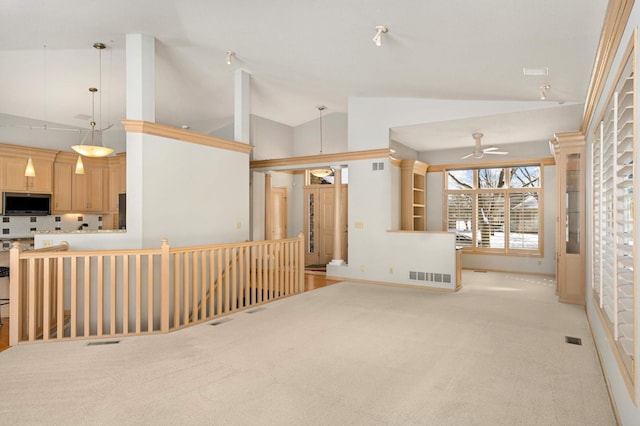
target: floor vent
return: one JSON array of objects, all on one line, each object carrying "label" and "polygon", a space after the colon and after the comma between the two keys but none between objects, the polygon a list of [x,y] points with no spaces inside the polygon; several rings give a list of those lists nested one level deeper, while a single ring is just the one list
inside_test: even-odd
[{"label": "floor vent", "polygon": [[578,345],[582,345],[581,338],[566,336],[565,337],[565,342],[569,344]]},{"label": "floor vent", "polygon": [[209,323],[209,325],[213,326],[217,326],[225,323],[231,321],[231,318],[225,318]]},{"label": "floor vent", "polygon": [[264,310],[267,308],[261,307],[260,308],[256,308],[251,310],[246,311],[247,314],[251,314],[259,312]]},{"label": "floor vent", "polygon": [[108,341],[90,342],[85,345],[87,346],[97,346],[108,345],[119,344],[120,342],[120,340],[116,340],[112,341]]}]

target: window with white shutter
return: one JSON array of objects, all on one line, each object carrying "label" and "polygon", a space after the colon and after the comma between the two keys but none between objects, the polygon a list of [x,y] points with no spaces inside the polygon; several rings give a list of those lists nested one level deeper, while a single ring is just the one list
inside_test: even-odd
[{"label": "window with white shutter", "polygon": [[543,213],[541,209],[542,190],[541,164],[517,165],[509,167],[496,167],[448,170],[444,170],[446,186],[445,191],[447,201],[444,214],[447,230],[456,233],[458,245],[473,251],[500,254],[523,254],[542,255],[542,236]]}]

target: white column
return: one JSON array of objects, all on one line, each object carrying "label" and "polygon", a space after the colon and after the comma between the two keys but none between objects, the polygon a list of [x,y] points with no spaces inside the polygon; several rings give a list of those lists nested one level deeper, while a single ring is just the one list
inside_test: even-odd
[{"label": "white column", "polygon": [[234,140],[238,142],[250,143],[250,106],[251,74],[244,70],[238,69],[235,73],[234,90]]},{"label": "white column", "polygon": [[342,253],[342,236],[343,232],[342,213],[342,179],[341,166],[332,166],[334,173],[334,227],[333,250],[333,258],[330,263],[332,265],[343,265],[345,264]]},{"label": "white column", "polygon": [[273,227],[272,220],[272,196],[271,192],[272,186],[272,177],[270,172],[266,172],[265,175],[265,240],[272,240],[272,231]]},{"label": "white column", "polygon": [[155,38],[144,34],[126,34],[126,118],[132,120],[141,120],[151,122],[155,122]]}]

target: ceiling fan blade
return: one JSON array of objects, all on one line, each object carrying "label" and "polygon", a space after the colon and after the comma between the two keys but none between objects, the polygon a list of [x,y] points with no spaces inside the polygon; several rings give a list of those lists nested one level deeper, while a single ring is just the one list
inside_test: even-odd
[{"label": "ceiling fan blade", "polygon": [[510,153],[503,151],[486,151],[483,153],[487,154],[496,155],[506,155]]},{"label": "ceiling fan blade", "polygon": [[499,149],[500,148],[494,147],[487,147],[489,148],[484,148],[483,151],[486,152],[495,151]]},{"label": "ceiling fan blade", "polygon": [[465,156],[461,157],[461,159],[466,159],[474,155],[473,154],[472,152],[471,154],[469,154]]}]

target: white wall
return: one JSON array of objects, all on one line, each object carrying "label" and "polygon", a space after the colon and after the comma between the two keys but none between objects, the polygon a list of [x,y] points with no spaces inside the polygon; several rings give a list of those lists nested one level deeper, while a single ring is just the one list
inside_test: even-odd
[{"label": "white wall", "polygon": [[[555,275],[556,270],[555,253],[556,189],[556,166],[548,166],[544,168],[543,180],[544,190],[543,209],[543,231],[544,238],[543,257],[490,255],[463,253],[463,267],[473,269],[483,269],[522,272]],[[440,231],[444,230],[443,216],[444,200],[443,172],[429,172],[427,176],[427,230],[432,231]],[[536,141],[538,142],[501,145],[501,150],[509,151],[509,155],[491,156],[485,156],[481,161],[489,162],[493,160],[513,160],[516,164],[518,160],[538,159],[551,157],[548,141]],[[477,163],[477,160],[460,160],[461,156],[468,154],[468,149],[458,150],[446,150],[422,152],[419,154],[420,160],[431,165],[454,164],[463,165],[467,162]]]},{"label": "white wall", "polygon": [[251,160],[258,160],[290,157],[293,151],[294,135],[294,128],[262,117],[251,115],[251,142],[254,147]]},{"label": "white wall", "polygon": [[[127,173],[133,167],[141,167],[141,185],[132,192],[128,186],[127,199],[127,227],[133,214],[140,213],[143,247],[157,247],[159,239],[168,238],[171,246],[185,246],[246,241],[249,235],[249,155],[245,154],[151,135],[142,134],[141,158],[127,157]],[[130,200],[137,197],[142,200],[141,211],[129,212]]]},{"label": "white wall", "polygon": [[[637,425],[640,418],[640,407],[634,403],[623,378],[609,339],[596,308],[596,304],[591,289],[592,283],[591,276],[592,260],[590,248],[593,244],[593,236],[589,225],[592,221],[593,210],[592,205],[593,201],[591,183],[592,176],[591,170],[587,168],[587,199],[586,203],[587,215],[586,221],[587,225],[586,282],[586,309],[600,356],[601,361],[620,420],[623,425]],[[640,25],[640,5],[635,3],[623,35],[620,46],[617,52],[602,95],[598,102],[593,119],[586,134],[587,159],[591,154],[591,145],[594,133],[608,96],[612,89],[612,83],[621,64],[622,55],[631,39],[633,31]],[[635,398],[640,401],[640,371],[637,367],[637,358],[634,381],[636,385]],[[636,314],[635,319],[635,330],[636,352],[640,341],[640,315]],[[640,129],[640,117],[636,109],[634,113],[635,127],[634,132],[639,135]],[[636,291],[635,304],[635,312],[640,314],[640,298]],[[637,242],[640,238],[640,229],[636,225],[634,238]],[[636,147],[636,157],[633,162],[637,165],[640,160],[640,152]],[[634,201],[636,206],[640,204],[640,195],[636,192]],[[640,223],[639,212],[636,208],[635,224]],[[637,49],[635,53],[636,69],[638,66],[638,53]],[[637,173],[634,177],[635,185],[639,184]],[[635,105],[639,98],[636,93]],[[639,265],[636,259],[636,267]]]},{"label": "white wall", "polygon": [[[322,150],[324,154],[340,152],[346,152],[348,148],[347,139],[347,113],[329,113],[325,112],[322,119]],[[317,118],[294,128],[294,141],[292,155],[293,157],[302,156],[316,155],[320,154],[320,120]]]}]

